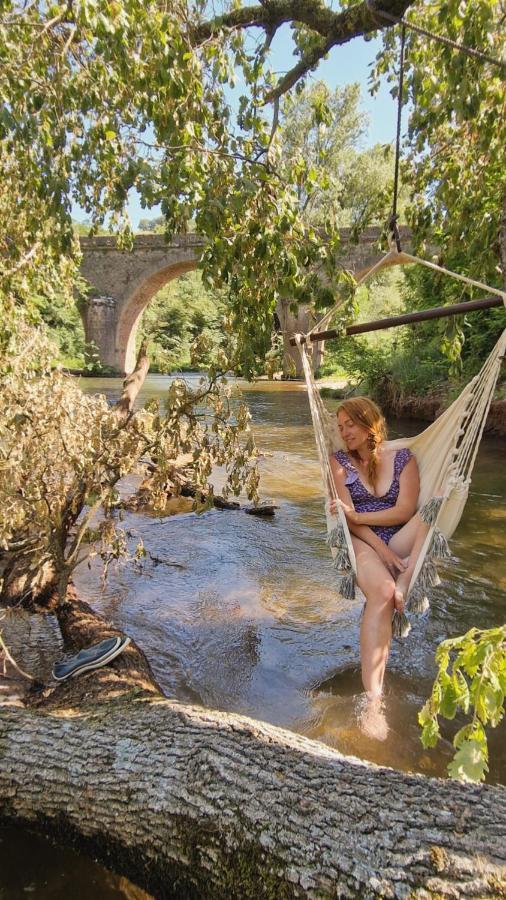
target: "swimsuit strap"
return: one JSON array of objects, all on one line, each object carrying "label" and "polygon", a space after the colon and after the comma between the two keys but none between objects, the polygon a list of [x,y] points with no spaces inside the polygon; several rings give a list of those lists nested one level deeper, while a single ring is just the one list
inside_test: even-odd
[{"label": "swimsuit strap", "polygon": [[334,454],[334,456],[337,460],[339,462],[349,471],[351,469],[355,470],[355,467],[345,451],[341,450],[337,450]]},{"label": "swimsuit strap", "polygon": [[394,462],[394,478],[398,480],[403,470],[414,454],[407,448],[402,448],[396,451]]}]

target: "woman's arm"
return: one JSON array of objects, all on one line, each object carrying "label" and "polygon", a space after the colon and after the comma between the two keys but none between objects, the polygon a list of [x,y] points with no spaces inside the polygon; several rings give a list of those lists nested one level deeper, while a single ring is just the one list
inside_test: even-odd
[{"label": "woman's arm", "polygon": [[402,525],[409,521],[415,513],[420,489],[419,475],[416,460],[413,455],[400,474],[399,487],[399,495],[396,503],[392,508],[373,512],[356,512],[353,507],[349,510],[345,510],[347,518],[352,526],[360,525],[375,526],[381,525],[386,526]]}]

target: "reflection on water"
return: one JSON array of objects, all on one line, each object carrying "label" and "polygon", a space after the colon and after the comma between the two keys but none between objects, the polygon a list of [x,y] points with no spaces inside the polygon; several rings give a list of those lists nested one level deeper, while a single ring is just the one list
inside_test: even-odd
[{"label": "reflection on water", "polygon": [[[98,561],[77,573],[78,591],[140,644],[152,663],[155,674],[169,695],[225,710],[236,711],[296,730],[340,748],[343,752],[403,769],[444,775],[451,755],[451,737],[460,723],[444,724],[446,740],[435,751],[422,750],[416,716],[427,696],[434,673],[434,651],[441,639],[463,633],[475,624],[485,628],[506,621],[504,498],[506,487],[503,442],[487,438],[481,447],[466,512],[452,544],[455,561],[441,568],[442,585],[434,590],[431,615],[418,620],[408,640],[393,645],[388,671],[384,711],[390,733],[380,742],[364,734],[358,651],[360,604],[337,597],[330,555],[325,543],[321,482],[305,389],[299,384],[262,383],[240,386],[251,409],[256,439],[261,451],[261,493],[279,506],[274,519],[266,520],[231,511],[157,517],[130,513],[125,521],[134,546],[140,539],[163,564],[147,563],[141,575],[122,565],[112,572],[105,590],[101,588]],[[505,725],[491,733],[491,780],[506,781]],[[170,379],[151,375],[144,384],[142,399],[164,395]],[[84,388],[118,396],[119,380],[82,379]],[[419,423],[393,422],[391,436],[416,432]]]}]

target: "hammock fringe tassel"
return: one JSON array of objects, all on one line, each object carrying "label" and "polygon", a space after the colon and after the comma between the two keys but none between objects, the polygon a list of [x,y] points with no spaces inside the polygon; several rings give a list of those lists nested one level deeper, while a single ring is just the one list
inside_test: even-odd
[{"label": "hammock fringe tassel", "polygon": [[419,515],[423,522],[431,526],[435,524],[444,499],[441,495],[438,497],[433,497],[422,506],[419,511]]},{"label": "hammock fringe tassel", "polygon": [[426,558],[417,579],[415,587],[418,587],[425,591],[432,587],[438,586],[441,582],[434,562],[430,559]]},{"label": "hammock fringe tassel", "polygon": [[435,528],[431,540],[428,552],[432,558],[442,560],[448,560],[452,558],[452,554],[447,540],[444,534],[437,528]]},{"label": "hammock fringe tassel", "polygon": [[326,540],[328,546],[338,548],[346,544],[346,538],[343,526],[339,522],[328,534]]},{"label": "hammock fringe tassel", "polygon": [[396,638],[403,638],[407,637],[411,629],[411,625],[407,617],[404,613],[401,614],[395,609],[392,619],[392,635]]},{"label": "hammock fringe tassel", "polygon": [[348,549],[345,545],[337,548],[337,552],[334,558],[333,567],[337,570],[351,570],[351,562]]},{"label": "hammock fringe tassel", "polygon": [[355,597],[355,577],[353,571],[348,574],[340,576],[338,583],[338,592],[344,599],[353,600]]},{"label": "hammock fringe tassel", "polygon": [[407,608],[410,613],[422,615],[429,610],[429,601],[424,589],[417,585],[410,591],[407,603]]}]

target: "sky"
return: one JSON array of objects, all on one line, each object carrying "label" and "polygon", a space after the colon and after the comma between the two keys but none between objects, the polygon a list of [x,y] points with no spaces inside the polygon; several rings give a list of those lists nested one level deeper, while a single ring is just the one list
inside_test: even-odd
[{"label": "sky", "polygon": [[[356,38],[344,45],[333,49],[326,60],[322,61],[317,69],[312,75],[313,80],[323,80],[332,88],[356,82],[360,83],[362,98],[362,108],[369,114],[370,122],[366,146],[371,146],[377,143],[390,143],[395,139],[396,119],[396,103],[390,95],[388,86],[384,83],[376,95],[371,97],[368,90],[368,82],[371,64],[382,47],[382,37],[367,41],[362,38]],[[292,67],[294,60],[291,52],[291,38],[288,25],[278,32],[272,47],[273,51],[272,62],[274,70],[281,72]]]},{"label": "sky", "polygon": [[[390,95],[388,86],[384,82],[379,91],[372,97],[368,91],[368,82],[370,67],[382,45],[381,37],[368,41],[357,37],[347,44],[333,49],[326,60],[322,61],[317,70],[310,76],[314,80],[323,80],[332,88],[358,82],[361,88],[362,108],[369,116],[369,129],[364,144],[364,148],[380,143],[391,143],[395,139],[396,121],[396,103]],[[289,25],[280,28],[271,46],[271,58],[272,68],[280,74],[291,68],[295,61],[292,53],[293,43]],[[137,229],[140,218],[153,218],[161,213],[158,207],[150,210],[141,208],[138,198],[133,192],[128,207],[133,228]],[[86,213],[76,206],[73,210],[73,217],[81,223],[86,217]]]}]

